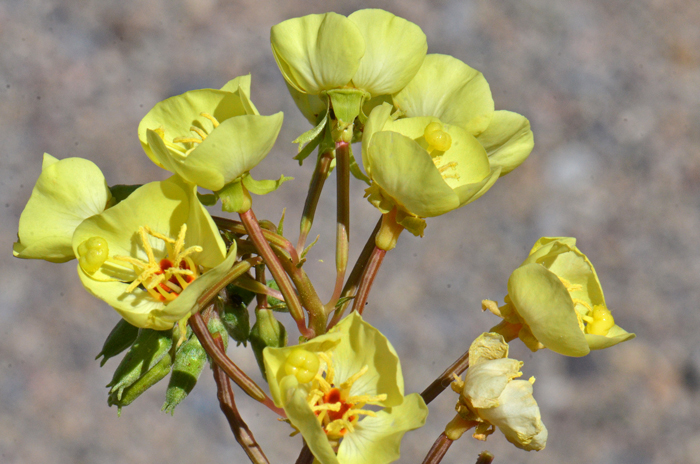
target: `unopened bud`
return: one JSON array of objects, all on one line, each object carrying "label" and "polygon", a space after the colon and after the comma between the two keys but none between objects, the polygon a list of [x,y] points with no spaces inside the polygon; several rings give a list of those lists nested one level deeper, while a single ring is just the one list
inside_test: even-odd
[{"label": "unopened bud", "polygon": [[251,330],[249,339],[257,361],[264,378],[266,378],[263,357],[263,350],[267,347],[283,347],[287,345],[287,335],[285,327],[276,319],[272,310],[266,309],[256,310],[256,321]]},{"label": "unopened bud", "polygon": [[207,361],[206,353],[199,340],[196,336],[193,336],[179,348],[176,354],[171,376],[169,382],[166,393],[166,399],[162,409],[167,413],[174,414],[174,410],[177,405],[182,402],[195,386],[200,375]]},{"label": "unopened bud", "polygon": [[107,360],[119,354],[123,351],[131,346],[137,338],[139,330],[138,328],[130,324],[122,318],[111,331],[103,345],[102,349],[95,359],[97,359],[101,356],[104,356],[100,363],[101,368],[105,364]]}]

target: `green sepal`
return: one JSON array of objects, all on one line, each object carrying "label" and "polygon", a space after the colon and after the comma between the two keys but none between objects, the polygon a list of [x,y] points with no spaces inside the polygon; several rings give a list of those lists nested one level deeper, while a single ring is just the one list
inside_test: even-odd
[{"label": "green sepal", "polygon": [[256,311],[256,321],[251,331],[249,338],[257,362],[264,379],[267,378],[263,358],[263,350],[268,347],[278,348],[287,346],[287,335],[285,327],[275,318],[273,310],[269,309],[260,309]]},{"label": "green sepal", "polygon": [[120,184],[109,187],[112,196],[111,205],[112,207],[128,197],[132,193],[137,189],[142,186],[142,184],[132,185],[127,185]]},{"label": "green sepal", "polygon": [[234,300],[235,299],[240,301],[246,307],[252,302],[255,297],[255,293],[249,290],[239,287],[234,284],[229,284],[226,288],[227,293],[230,299]]},{"label": "green sepal", "polygon": [[221,298],[217,299],[217,308],[222,322],[229,336],[235,340],[238,346],[242,343],[247,347],[247,342],[250,331],[250,323],[247,305],[240,296],[228,294],[227,301]]},{"label": "green sepal", "polygon": [[196,336],[192,336],[189,340],[182,345],[176,353],[168,386],[166,392],[166,399],[161,410],[173,415],[175,407],[182,402],[193,389],[207,362],[207,355],[199,340]]},{"label": "green sepal", "polygon": [[[290,312],[285,302],[269,295],[267,295],[267,302],[272,310],[278,312]],[[277,283],[274,279],[267,280],[267,286],[271,288],[279,291],[279,287]]]},{"label": "green sepal", "polygon": [[[174,330],[157,331],[152,329],[141,329],[135,341],[115,371],[112,380],[107,385],[110,389],[110,402],[113,394],[117,401],[121,401],[126,388],[134,384],[154,367],[167,355],[173,344]],[[109,404],[117,404],[113,402]]]},{"label": "green sepal", "polygon": [[299,262],[297,266],[298,267],[300,268],[306,260],[306,257],[308,253],[311,249],[318,241],[320,239],[320,235],[317,235],[317,236],[309,245],[305,247],[300,256]]},{"label": "green sepal", "polygon": [[228,212],[243,213],[248,211],[252,206],[252,199],[248,191],[243,184],[242,179],[239,178],[228,184],[222,189],[216,192],[222,202],[222,210]]},{"label": "green sepal", "polygon": [[224,352],[228,347],[229,337],[228,332],[225,326],[219,316],[217,312],[212,312],[208,321],[207,326],[210,333],[214,338],[221,337],[224,345]]},{"label": "green sepal", "polygon": [[293,159],[298,160],[300,165],[303,165],[303,160],[307,158],[319,144],[323,138],[323,130],[326,126],[328,122],[328,111],[325,111],[319,120],[316,126],[308,131],[303,133],[292,142],[298,144],[298,153]]},{"label": "green sepal", "polygon": [[218,196],[215,194],[201,194],[197,191],[197,197],[201,204],[205,206],[214,206],[218,201]]},{"label": "green sepal", "polygon": [[110,333],[104,343],[101,352],[95,357],[96,361],[100,356],[104,356],[100,363],[100,368],[105,364],[107,360],[119,354],[132,345],[138,336],[139,331],[138,327],[133,326],[123,319],[121,319],[115,326]]},{"label": "green sepal", "polygon": [[283,175],[277,180],[254,180],[251,175],[244,175],[242,179],[243,185],[251,192],[257,195],[264,195],[272,192],[276,190],[285,182],[289,180],[293,180],[293,177],[286,177]]},{"label": "green sepal", "polygon": [[130,404],[143,393],[161,380],[170,373],[173,362],[172,351],[166,351],[165,355],[151,368],[135,382],[129,386],[124,388],[121,392],[112,391],[108,398],[108,406],[118,405],[118,415],[121,415],[121,408]]},{"label": "green sepal", "polygon": [[[346,89],[333,89],[326,92],[330,100],[333,113],[333,120],[337,122],[337,127],[331,128],[341,133],[347,128],[353,124],[355,120],[360,114],[363,103],[371,98],[369,92],[361,89],[348,88]],[[350,138],[343,140],[350,143]],[[334,138],[338,139],[334,134]]]}]

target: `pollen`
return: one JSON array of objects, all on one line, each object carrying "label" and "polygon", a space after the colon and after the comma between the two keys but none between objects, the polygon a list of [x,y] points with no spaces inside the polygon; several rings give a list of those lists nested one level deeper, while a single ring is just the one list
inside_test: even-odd
[{"label": "pollen", "polygon": [[[123,261],[132,265],[137,276],[126,289],[127,294],[141,286],[156,300],[167,303],[174,300],[187,286],[199,276],[198,268],[189,255],[203,251],[199,245],[185,248],[184,244],[187,228],[186,224],[182,224],[177,239],[173,239],[157,232],[146,226],[139,227],[139,234],[148,260],[146,261],[128,256],[114,256],[115,260]],[[157,259],[150,242],[149,236],[164,241],[168,254],[166,258]]]},{"label": "pollen", "polygon": [[614,319],[609,309],[603,305],[595,305],[589,316],[582,317],[587,322],[586,329],[586,333],[596,335],[600,335],[604,336],[608,334],[609,330],[615,325]]}]

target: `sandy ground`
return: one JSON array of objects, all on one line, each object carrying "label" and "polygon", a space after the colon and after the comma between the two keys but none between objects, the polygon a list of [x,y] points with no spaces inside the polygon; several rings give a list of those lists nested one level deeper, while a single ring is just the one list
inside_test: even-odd
[{"label": "sandy ground", "polygon": [[[516,341],[511,353],[525,361],[525,376],[536,375],[535,394],[550,432],[547,449],[537,454],[517,450],[497,434],[484,443],[465,437],[453,446],[443,463],[470,463],[485,448],[496,454],[496,462],[662,464],[700,462],[700,307],[700,27],[700,2],[678,0],[571,0],[322,2],[220,1],[213,0],[75,1],[8,0],[0,3],[0,194],[2,198],[0,285],[0,458],[3,463],[72,463],[246,462],[218,408],[210,370],[172,418],[160,412],[165,385],[160,384],[118,415],[106,405],[106,385],[118,361],[101,368],[93,359],[118,315],[81,289],[73,262],[61,265],[15,260],[10,255],[19,217],[40,171],[42,153],[89,158],[102,168],[110,184],[141,183],[168,177],[144,156],[135,133],[140,120],[155,102],[193,88],[219,87],[234,76],[253,74],[253,99],[263,114],[284,110],[285,123],[276,146],[258,172],[260,176],[296,176],[275,195],[254,199],[258,217],[276,220],[287,206],[287,232],[295,242],[297,223],[311,168],[292,161],[295,148],[290,141],[309,127],[290,99],[269,48],[269,27],[285,19],[313,12],[335,11],[345,14],[369,6],[385,8],[420,25],[427,34],[430,52],[451,54],[483,72],[491,85],[497,109],[517,111],[530,119],[537,144],[523,167],[498,182],[482,199],[456,212],[429,221],[424,239],[405,235],[387,257],[370,299],[366,317],[390,338],[402,359],[407,391],[419,391],[469,346],[474,337],[495,323],[494,317],[480,312],[480,299],[504,297],[508,277],[540,235],[572,235],[596,266],[617,322],[639,336],[636,340],[578,360],[543,351],[533,355]],[[240,410],[273,463],[294,462],[301,439],[288,437],[289,427],[239,393]],[[323,234],[310,258],[309,271],[323,298],[329,297],[333,274],[334,190],[331,182],[312,234]],[[402,463],[418,463],[451,416],[455,397],[447,392],[434,403],[426,426],[404,440]],[[352,253],[356,256],[378,216],[362,196],[362,184],[353,182]],[[259,379],[251,351],[229,348],[230,356]]]}]

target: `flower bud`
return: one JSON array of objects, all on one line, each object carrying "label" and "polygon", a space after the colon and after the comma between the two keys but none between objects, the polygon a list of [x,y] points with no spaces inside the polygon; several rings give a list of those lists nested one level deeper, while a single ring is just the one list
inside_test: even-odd
[{"label": "flower bud", "polygon": [[121,401],[125,389],[134,384],[154,367],[167,355],[173,344],[173,330],[159,331],[149,329],[141,329],[135,341],[117,368],[111,381],[106,387],[110,387],[110,399],[113,394],[116,400],[110,400],[110,404],[116,404]]},{"label": "flower bud", "polygon": [[[242,343],[246,346],[250,330],[250,324],[247,306],[254,296],[254,293],[232,286],[228,286],[225,296],[217,301],[217,308],[222,322],[229,336],[236,341],[238,345]],[[246,302],[235,289],[232,293],[231,288],[237,289],[251,294],[251,298]]]},{"label": "flower bud", "polygon": [[198,338],[193,336],[181,346],[176,355],[166,393],[166,399],[163,405],[162,410],[172,415],[176,406],[192,391],[207,361],[207,355]]},{"label": "flower bud", "polygon": [[256,321],[251,330],[249,338],[253,350],[260,369],[265,378],[265,369],[263,359],[263,350],[267,347],[285,347],[287,344],[287,335],[285,327],[277,321],[272,310],[268,309],[260,309],[256,311]]},{"label": "flower bud", "polygon": [[130,404],[143,393],[165,377],[170,372],[173,362],[171,351],[167,351],[157,364],[152,367],[134,383],[124,388],[119,392],[112,390],[108,398],[108,406],[118,405],[118,414],[121,415],[121,408]]},{"label": "flower bud", "polygon": [[103,345],[102,349],[95,359],[97,359],[101,356],[104,356],[100,363],[100,368],[104,365],[108,359],[117,355],[132,345],[138,336],[139,329],[136,327],[130,324],[122,318],[111,331]]}]

